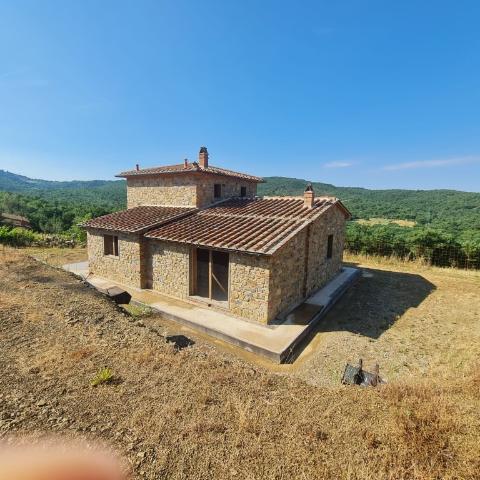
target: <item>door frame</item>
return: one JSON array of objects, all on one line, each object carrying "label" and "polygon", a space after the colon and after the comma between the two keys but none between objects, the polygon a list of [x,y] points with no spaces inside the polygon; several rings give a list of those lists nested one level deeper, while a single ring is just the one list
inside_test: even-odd
[{"label": "door frame", "polygon": [[[218,303],[227,303],[230,307],[230,295],[231,271],[230,252],[218,249],[192,246],[190,251],[189,288],[189,295],[198,298],[202,298],[209,302]],[[212,253],[215,251],[222,252],[228,255],[228,271],[227,300],[223,301],[219,301],[212,298],[213,284],[212,279],[213,275],[212,268],[213,263],[212,260]],[[209,252],[209,257],[208,290],[209,294],[208,297],[199,297],[197,291],[197,250],[199,249],[205,250]]]}]

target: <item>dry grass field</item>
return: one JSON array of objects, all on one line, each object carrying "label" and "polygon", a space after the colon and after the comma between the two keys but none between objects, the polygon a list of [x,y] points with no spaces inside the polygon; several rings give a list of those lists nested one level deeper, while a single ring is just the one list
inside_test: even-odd
[{"label": "dry grass field", "polygon": [[[5,250],[0,259],[0,438],[26,435],[35,439],[53,433],[108,442],[125,458],[133,478],[174,479],[476,479],[480,470],[480,375],[478,371],[480,304],[479,273],[428,268],[424,266],[353,258],[347,260],[366,267],[363,277],[329,314],[294,364],[278,367],[236,355],[192,334],[195,345],[179,351],[165,341],[165,336],[182,330],[157,316],[125,312],[69,274],[37,262],[20,252]],[[356,361],[361,356],[367,364],[378,361],[389,383],[377,389],[340,386],[338,380],[346,360]],[[92,388],[91,381],[103,366],[113,370],[113,381]]]},{"label": "dry grass field", "polygon": [[360,219],[356,221],[360,224],[369,225],[383,225],[396,224],[400,226],[409,227],[414,227],[416,224],[416,222],[411,220],[399,220],[395,219],[377,218],[372,218],[368,219]]},{"label": "dry grass field", "polygon": [[316,385],[334,385],[340,378],[345,361],[355,362],[361,357],[367,366],[379,363],[382,373],[389,381],[405,381],[425,378],[443,380],[469,375],[480,358],[480,272],[430,267],[420,263],[404,262],[393,259],[369,258],[351,255],[346,257],[347,262],[362,269],[362,279],[352,287],[318,327],[310,339],[302,355],[292,367],[296,374]]}]

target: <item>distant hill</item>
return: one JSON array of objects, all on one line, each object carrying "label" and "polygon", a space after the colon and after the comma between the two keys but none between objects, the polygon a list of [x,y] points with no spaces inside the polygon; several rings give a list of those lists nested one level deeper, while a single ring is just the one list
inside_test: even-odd
[{"label": "distant hill", "polygon": [[2,170],[0,170],[0,191],[16,193],[20,194],[33,195],[48,201],[67,201],[85,203],[94,203],[104,208],[111,210],[116,210],[122,208],[126,205],[126,182],[123,180],[113,181],[103,180],[81,181],[55,181],[39,179],[34,179]]},{"label": "distant hill", "polygon": [[[340,198],[351,211],[355,219],[383,218],[387,219],[412,221],[419,225],[436,227],[454,234],[466,230],[480,230],[480,193],[474,193],[449,190],[372,190],[354,187],[339,187],[323,183],[313,183],[316,195],[331,195]],[[66,203],[75,207],[75,211],[87,211],[93,214],[126,208],[126,184],[124,180],[111,181],[103,180],[81,181],[54,181],[35,179],[0,170],[0,192],[11,192],[23,196],[34,197],[50,204],[60,205]],[[259,185],[259,195],[302,195],[307,180],[282,177],[266,177],[266,183]],[[28,215],[30,213],[19,207],[13,213]],[[10,197],[10,211],[13,202]]]},{"label": "distant hill", "polygon": [[109,188],[116,187],[124,188],[124,180],[113,181],[103,180],[79,181],[55,181],[39,179],[35,179],[20,175],[4,170],[0,170],[0,190],[14,192],[27,192],[38,191],[72,189],[81,189],[98,188],[108,186]]},{"label": "distant hill", "polygon": [[[475,193],[450,190],[404,190],[400,189],[380,190],[372,190],[355,187],[339,187],[329,184],[313,182],[313,186],[317,195],[330,195],[338,197],[351,211],[354,219],[386,218],[387,219],[410,220],[420,225],[429,225],[453,232],[460,230],[480,229],[480,193]],[[259,194],[264,195],[301,195],[306,185],[306,180],[281,177],[268,177],[265,184],[260,185]]]}]

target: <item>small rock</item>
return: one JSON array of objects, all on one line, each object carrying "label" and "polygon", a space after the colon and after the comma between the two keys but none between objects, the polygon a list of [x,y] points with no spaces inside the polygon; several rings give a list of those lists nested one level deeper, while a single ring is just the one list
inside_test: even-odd
[{"label": "small rock", "polygon": [[46,401],[42,399],[42,400],[39,401],[35,404],[39,407],[43,407],[47,405],[47,402]]}]

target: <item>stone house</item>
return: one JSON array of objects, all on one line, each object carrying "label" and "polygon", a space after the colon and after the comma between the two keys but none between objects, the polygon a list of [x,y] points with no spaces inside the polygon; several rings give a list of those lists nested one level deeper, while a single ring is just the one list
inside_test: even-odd
[{"label": "stone house", "polygon": [[93,219],[83,224],[87,231],[90,273],[141,289],[148,289],[189,302],[201,302],[206,306],[227,311],[230,315],[266,324],[283,317],[307,297],[330,281],[342,268],[345,223],[350,214],[337,198],[316,196],[309,185],[302,197],[256,197],[257,185],[262,182],[261,178],[209,165],[207,148],[201,147],[197,162],[186,162],[178,165],[130,170],[117,175],[127,180],[127,210]]}]

